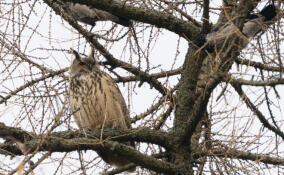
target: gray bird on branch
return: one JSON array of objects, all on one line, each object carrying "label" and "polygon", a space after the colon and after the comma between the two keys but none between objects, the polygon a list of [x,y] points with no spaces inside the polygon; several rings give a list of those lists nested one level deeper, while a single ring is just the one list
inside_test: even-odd
[{"label": "gray bird on branch", "polygon": [[[70,74],[68,94],[71,108],[76,123],[81,130],[88,129],[101,129],[105,128],[122,129],[129,129],[131,128],[129,112],[124,99],[117,85],[111,77],[99,69],[98,61],[94,57],[93,50],[89,57],[82,58],[76,51],[72,50],[72,51],[75,56],[70,68]],[[115,153],[107,149],[102,149],[96,151],[101,158],[107,163],[120,167],[121,167],[132,162],[126,158]],[[127,146],[135,147],[134,142],[124,142]],[[134,169],[129,170],[134,172]]]},{"label": "gray bird on branch", "polygon": [[75,19],[79,21],[90,25],[95,26],[95,25],[97,21],[111,21],[124,26],[127,27],[129,27],[131,23],[132,22],[128,19],[122,17],[116,16],[108,12],[94,8],[89,7],[86,5],[81,4],[77,3],[67,2],[63,4],[63,8],[67,14],[68,14],[74,18]]},{"label": "gray bird on branch", "polygon": [[[226,40],[233,34],[237,34],[237,33],[239,29],[233,24],[228,22],[228,23],[219,25],[213,29],[212,29],[210,33],[204,35],[204,34],[201,35],[196,39],[193,42],[194,45],[199,47],[204,48],[210,53],[217,51],[224,47],[224,43],[226,43]],[[268,5],[259,12],[261,13],[255,14],[249,14],[247,17],[242,30],[242,34],[243,34],[241,46],[243,48],[248,44],[250,39],[257,35],[257,33],[261,32],[266,30],[265,24],[269,24],[270,21],[273,20],[277,13],[274,5]]]}]

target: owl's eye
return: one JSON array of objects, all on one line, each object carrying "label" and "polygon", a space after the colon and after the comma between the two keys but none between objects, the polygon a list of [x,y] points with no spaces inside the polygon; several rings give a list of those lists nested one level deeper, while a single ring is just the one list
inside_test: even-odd
[{"label": "owl's eye", "polygon": [[81,62],[80,60],[79,64],[82,65],[86,65],[86,63],[85,62]]}]

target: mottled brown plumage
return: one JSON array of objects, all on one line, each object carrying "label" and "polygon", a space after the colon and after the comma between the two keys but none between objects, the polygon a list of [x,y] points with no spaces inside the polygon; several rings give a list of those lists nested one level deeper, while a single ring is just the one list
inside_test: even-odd
[{"label": "mottled brown plumage", "polygon": [[[76,57],[72,63],[70,68],[69,97],[71,109],[74,113],[74,117],[77,124],[80,129],[93,129],[106,128],[127,129],[131,128],[129,117],[129,113],[124,99],[117,85],[110,76],[100,70],[96,61],[93,56],[86,58],[81,58],[78,53],[74,51],[75,57]],[[100,157],[107,163],[120,167],[130,163],[130,161],[110,152],[110,151],[102,149],[97,151]],[[134,146],[134,143],[128,143],[130,142],[124,144]]]}]

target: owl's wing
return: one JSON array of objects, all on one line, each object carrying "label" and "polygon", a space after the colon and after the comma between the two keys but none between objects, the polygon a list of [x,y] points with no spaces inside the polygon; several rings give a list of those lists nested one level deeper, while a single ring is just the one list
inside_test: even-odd
[{"label": "owl's wing", "polygon": [[125,122],[127,126],[127,128],[131,128],[130,116],[129,111],[126,104],[125,100],[118,86],[115,82],[110,76],[105,73],[103,74],[107,77],[109,85],[111,86],[108,86],[113,88],[111,90],[115,93],[111,93],[113,94],[113,99],[115,99],[118,103],[121,108],[122,112],[124,116]]},{"label": "owl's wing", "polygon": [[125,116],[125,121],[127,125],[128,128],[131,128],[130,116],[129,111],[127,107],[126,103],[123,96],[122,96],[121,92],[116,84],[116,87],[119,92],[120,96],[119,95],[118,100],[122,107],[122,110]]},{"label": "owl's wing", "polygon": [[[108,77],[109,81],[110,85],[111,83],[111,87],[115,88],[112,90],[116,92],[112,94],[117,94],[112,98],[115,99],[116,99],[119,104],[124,115],[125,123],[128,129],[132,128],[131,127],[131,124],[129,111],[127,107],[126,103],[122,94],[118,86],[111,77],[106,74],[104,74]],[[134,149],[135,147],[135,142],[133,141],[129,141],[131,142],[125,142],[125,144],[133,147]]]}]

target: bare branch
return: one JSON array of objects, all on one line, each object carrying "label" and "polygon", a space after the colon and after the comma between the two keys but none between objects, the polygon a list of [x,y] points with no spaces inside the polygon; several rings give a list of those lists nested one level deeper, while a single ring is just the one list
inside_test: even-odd
[{"label": "bare branch", "polygon": [[253,113],[254,111],[254,113],[258,118],[263,125],[265,127],[270,130],[284,139],[284,133],[280,130],[270,124],[265,117],[257,108],[250,100],[243,91],[240,84],[236,84],[231,83],[231,84],[242,99],[246,104],[248,108],[250,108]]},{"label": "bare branch", "polygon": [[265,64],[259,63],[261,62],[257,62],[250,60],[237,58],[235,59],[236,63],[248,66],[251,66],[262,70],[271,71],[280,72],[284,72],[283,68],[277,67],[273,67]]},{"label": "bare branch", "polygon": [[242,151],[232,148],[228,148],[224,149],[212,149],[211,151],[199,153],[196,153],[195,156],[211,156],[216,157],[214,156],[221,157],[238,159],[247,160],[264,163],[267,164],[276,165],[280,165],[284,166],[284,159],[282,158],[273,157],[268,155],[259,154]]},{"label": "bare branch", "polygon": [[242,85],[255,86],[270,86],[283,85],[284,83],[284,79],[280,78],[264,81],[259,81],[247,80],[239,78],[237,79],[231,78],[230,81],[231,83],[236,84]]},{"label": "bare branch", "polygon": [[51,73],[44,75],[41,77],[34,80],[30,81],[23,85],[19,87],[15,90],[11,92],[5,97],[1,97],[2,99],[1,101],[0,99],[0,104],[5,103],[6,103],[8,99],[9,99],[15,95],[19,92],[41,81],[43,81],[47,79],[47,78],[51,78],[58,75],[63,73],[67,71],[68,69],[69,71],[69,68],[66,68],[62,69],[58,71],[52,71]]},{"label": "bare branch", "polygon": [[[181,72],[182,68],[180,68],[176,69],[167,71],[162,71],[158,73],[149,74],[150,77],[157,79],[161,78],[168,77],[175,75],[179,75]],[[130,76],[126,77],[121,77],[114,79],[117,83],[120,82],[124,82],[139,81],[140,79],[140,77],[134,76]]]}]

